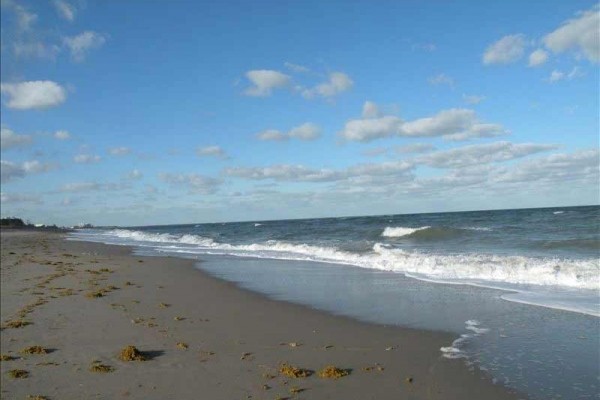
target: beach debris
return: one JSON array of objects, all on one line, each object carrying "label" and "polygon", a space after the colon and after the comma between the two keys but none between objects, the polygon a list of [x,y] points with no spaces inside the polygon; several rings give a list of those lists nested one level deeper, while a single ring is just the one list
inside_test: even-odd
[{"label": "beach debris", "polygon": [[297,347],[302,346],[302,344],[297,342],[281,342],[280,345],[286,345],[290,347]]},{"label": "beach debris", "polygon": [[104,297],[105,293],[106,293],[103,289],[91,292],[88,292],[86,295],[87,298],[97,298]]},{"label": "beach debris", "polygon": [[55,362],[40,362],[35,364],[37,366],[56,366],[61,365]]},{"label": "beach debris", "polygon": [[293,386],[295,387],[290,388],[289,392],[292,394],[297,394],[305,391],[307,389],[301,388],[300,388]]},{"label": "beach debris", "polygon": [[8,370],[8,374],[11,378],[16,379],[24,379],[28,377],[29,376],[29,372],[25,370],[19,369],[14,369],[9,371]]},{"label": "beach debris", "polygon": [[241,355],[240,360],[245,360],[250,358],[250,357],[254,354],[250,352],[246,352]]},{"label": "beach debris", "polygon": [[134,346],[133,345],[129,345],[124,348],[121,351],[119,355],[119,359],[123,361],[146,361],[148,358]]},{"label": "beach debris", "polygon": [[92,372],[103,373],[109,373],[114,371],[115,370],[113,366],[102,364],[100,361],[97,360],[93,361],[90,367],[90,371]]},{"label": "beach debris", "polygon": [[2,354],[1,356],[0,354],[0,361],[11,361],[16,359],[17,358],[6,354]]},{"label": "beach debris", "polygon": [[363,367],[363,370],[366,372],[370,372],[376,370],[382,372],[380,371],[384,371],[385,368],[379,364],[378,363],[373,366],[369,366]]},{"label": "beach debris", "polygon": [[49,353],[48,349],[46,349],[40,346],[36,345],[32,346],[30,346],[19,351],[23,354],[47,354]]},{"label": "beach debris", "polygon": [[333,345],[326,345],[322,347],[324,348],[322,349],[327,350],[334,347]]},{"label": "beach debris", "polygon": [[32,324],[31,322],[23,320],[11,320],[13,321],[9,321],[4,324],[3,329],[9,328],[14,329],[21,328]]},{"label": "beach debris", "polygon": [[414,380],[413,377],[407,377],[405,380],[406,383],[412,384]]},{"label": "beach debris", "polygon": [[159,302],[159,307],[162,308],[167,308],[171,306],[170,304],[161,302],[160,304]]},{"label": "beach debris", "polygon": [[108,268],[102,268],[98,271],[101,273],[112,273],[115,271]]},{"label": "beach debris", "polygon": [[308,369],[304,369],[291,365],[287,363],[282,363],[279,368],[279,373],[289,377],[296,378],[303,378],[311,376],[315,372]]},{"label": "beach debris", "polygon": [[395,346],[392,346],[385,348],[385,351],[388,351],[395,350]]},{"label": "beach debris", "polygon": [[263,390],[270,390],[271,388],[272,387],[266,384],[263,384],[262,387]]},{"label": "beach debris", "polygon": [[183,342],[179,342],[175,345],[179,348],[182,349],[188,349],[189,345]]},{"label": "beach debris", "polygon": [[186,319],[185,317],[177,316],[176,315],[173,319],[173,320],[178,321],[182,321]]},{"label": "beach debris", "polygon": [[132,286],[135,284],[131,283],[133,282],[127,281],[123,284],[126,286]]},{"label": "beach debris", "polygon": [[30,400],[51,400],[48,397],[40,395],[28,395],[27,399]]},{"label": "beach debris", "polygon": [[318,372],[318,376],[322,378],[331,379],[336,379],[349,375],[351,371],[350,369],[343,369],[336,367],[332,365],[329,365],[324,368]]}]

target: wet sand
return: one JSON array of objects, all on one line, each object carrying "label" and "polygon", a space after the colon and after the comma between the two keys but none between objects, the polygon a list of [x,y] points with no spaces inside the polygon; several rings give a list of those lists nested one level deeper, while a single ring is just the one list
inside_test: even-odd
[{"label": "wet sand", "polygon": [[[64,240],[64,233],[1,231],[1,354],[10,360],[1,361],[1,399],[20,399],[40,395],[52,399],[284,399],[506,399],[525,398],[495,384],[482,372],[469,370],[462,361],[442,358],[439,348],[451,344],[454,336],[444,333],[369,324],[284,302],[275,301],[215,278],[193,267],[193,261],[167,257],[135,257],[128,247]],[[126,362],[119,359],[119,351],[127,345],[136,346],[148,360]],[[308,378],[293,378],[279,372],[282,362],[313,372]],[[330,364],[350,373],[338,379],[320,378],[318,372]],[[48,350],[47,354],[22,354],[20,350],[37,345]],[[28,371],[25,378],[11,378],[10,370]],[[92,365],[105,365],[110,372],[93,372]],[[20,321],[30,324],[22,327],[9,327]]]}]

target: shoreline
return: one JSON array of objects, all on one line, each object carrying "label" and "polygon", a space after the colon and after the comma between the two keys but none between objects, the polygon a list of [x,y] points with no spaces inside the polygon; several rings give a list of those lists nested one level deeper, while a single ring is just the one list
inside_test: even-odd
[{"label": "shoreline", "polygon": [[[2,324],[33,301],[44,300],[24,317],[34,324],[18,329],[3,329],[1,339],[3,353],[20,359],[2,362],[2,398],[21,398],[30,395],[43,395],[51,398],[191,398],[200,393],[206,398],[298,399],[319,398],[368,398],[455,399],[472,398],[501,399],[522,398],[506,388],[492,383],[491,378],[481,371],[470,371],[462,360],[449,360],[442,357],[440,347],[450,345],[456,337],[447,333],[379,325],[330,314],[304,306],[272,299],[212,276],[194,267],[197,260],[133,255],[130,247],[64,240],[64,234],[41,232],[8,232],[2,229]],[[315,375],[301,380],[279,375],[278,367],[283,362],[316,371],[329,364],[351,370],[350,375],[335,380],[323,379]],[[129,363],[118,361],[116,354],[129,343],[154,356],[150,361]],[[47,355],[25,356],[17,354],[20,349],[33,344],[55,349]],[[110,373],[91,373],[88,368],[95,359],[116,369]],[[6,374],[16,367],[31,372],[27,379],[11,379]],[[96,288],[117,287],[98,298],[85,298]],[[73,387],[76,380],[81,386]]]}]

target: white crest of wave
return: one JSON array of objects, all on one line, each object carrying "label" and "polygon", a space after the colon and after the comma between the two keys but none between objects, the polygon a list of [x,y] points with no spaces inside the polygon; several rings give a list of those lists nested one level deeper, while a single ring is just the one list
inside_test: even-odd
[{"label": "white crest of wave", "polygon": [[400,237],[409,235],[417,231],[426,229],[430,228],[429,226],[425,226],[423,227],[416,228],[398,227],[386,227],[383,232],[381,236],[386,237]]},{"label": "white crest of wave", "polygon": [[106,235],[134,241],[158,242],[161,243],[176,243],[206,246],[213,246],[215,243],[212,239],[196,235],[186,234],[179,236],[166,233],[156,233],[137,231],[122,229],[116,229],[106,233]]},{"label": "white crest of wave", "polygon": [[451,359],[462,358],[468,358],[467,354],[463,350],[464,345],[468,340],[481,335],[488,332],[489,329],[480,327],[480,323],[476,320],[469,320],[465,322],[465,329],[474,333],[469,333],[461,334],[460,337],[453,341],[452,345],[447,347],[441,347],[440,350],[443,354],[443,357]]}]

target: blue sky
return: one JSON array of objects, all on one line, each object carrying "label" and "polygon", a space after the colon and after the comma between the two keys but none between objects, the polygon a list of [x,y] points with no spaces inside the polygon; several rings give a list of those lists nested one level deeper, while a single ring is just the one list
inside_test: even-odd
[{"label": "blue sky", "polygon": [[2,130],[2,216],[18,215],[36,222],[66,224],[80,223],[135,225],[425,212],[599,203],[598,163],[599,119],[599,4],[591,1],[506,2],[386,1],[273,1],[173,2],[62,0],[44,2],[2,0],[1,114]]}]

